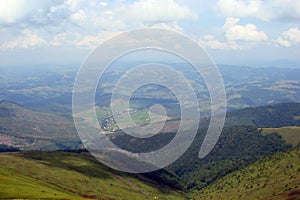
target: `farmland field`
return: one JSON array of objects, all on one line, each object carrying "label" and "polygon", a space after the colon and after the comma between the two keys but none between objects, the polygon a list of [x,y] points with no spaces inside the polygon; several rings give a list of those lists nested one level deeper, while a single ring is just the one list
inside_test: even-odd
[{"label": "farmland field", "polygon": [[262,131],[263,134],[277,133],[281,135],[282,137],[286,142],[291,144],[295,147],[296,146],[300,143],[300,126],[286,126],[288,127],[272,128],[263,128]]}]

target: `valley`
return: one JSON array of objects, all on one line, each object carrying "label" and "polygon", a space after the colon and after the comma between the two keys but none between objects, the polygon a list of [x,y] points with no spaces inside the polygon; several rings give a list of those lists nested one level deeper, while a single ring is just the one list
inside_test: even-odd
[{"label": "valley", "polygon": [[0,0],[0,200],[186,200],[300,200],[300,0],[186,0]]},{"label": "valley", "polygon": [[[53,199],[211,199],[271,199],[298,198],[299,176],[298,170],[300,134],[300,111],[298,82],[295,77],[296,69],[293,74],[279,68],[276,74],[264,69],[257,69],[261,72],[254,78],[250,76],[254,68],[246,68],[238,72],[231,66],[222,66],[221,70],[224,76],[228,104],[225,125],[218,141],[213,150],[203,160],[197,157],[208,127],[210,109],[201,109],[208,106],[206,91],[200,80],[190,80],[192,85],[199,90],[198,96],[200,103],[201,117],[197,134],[190,148],[175,162],[161,170],[137,175],[118,172],[101,164],[86,151],[76,132],[71,111],[71,82],[74,77],[73,70],[54,73],[39,72],[27,81],[23,78],[19,83],[7,81],[5,87],[1,89],[2,95],[7,95],[0,103],[0,155],[1,159],[0,176],[0,197],[5,199],[9,198],[34,199],[44,198]],[[111,85],[123,72],[112,71],[107,73],[103,84],[97,89],[95,110],[99,126],[105,131],[111,142],[124,149],[134,152],[147,152],[159,149],[170,142],[174,137],[180,123],[180,107],[175,97],[165,88],[153,85],[143,87],[136,91],[130,100],[130,115],[136,124],[144,126],[152,120],[156,122],[167,120],[161,132],[151,138],[135,138],[124,133],[116,124],[110,107]],[[162,116],[154,112],[149,112],[149,108],[157,103],[165,107],[167,116]],[[117,116],[122,125],[127,126],[127,120],[122,113]],[[11,74],[6,79],[14,78],[23,74]],[[120,100],[114,103],[122,108],[124,103]],[[190,71],[182,71],[188,76]],[[93,112],[88,110],[87,115]],[[279,176],[280,171],[285,172]],[[53,84],[48,84],[54,80]]]}]

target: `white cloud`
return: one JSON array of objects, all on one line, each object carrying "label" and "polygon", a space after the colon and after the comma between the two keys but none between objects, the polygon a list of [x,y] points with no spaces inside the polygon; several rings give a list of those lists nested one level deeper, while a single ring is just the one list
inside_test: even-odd
[{"label": "white cloud", "polygon": [[261,12],[262,7],[263,7],[262,3],[264,3],[260,0],[256,1],[250,0],[238,1],[240,0],[219,0],[217,5],[221,12],[227,16],[234,17],[246,17],[253,16],[260,19],[266,20],[270,18],[269,14],[267,13],[270,12],[266,10],[263,12]]},{"label": "white cloud", "polygon": [[142,0],[128,5],[124,5],[118,9],[118,13],[122,15],[128,21],[139,21],[144,23],[171,22],[179,20],[190,19],[197,19],[197,15],[191,11],[188,7],[184,6],[178,4],[172,0]]},{"label": "white cloud", "polygon": [[104,31],[96,35],[87,35],[81,38],[81,39],[76,41],[75,44],[76,47],[83,48],[92,49],[98,46],[99,44],[107,39],[111,38],[114,35],[120,33],[118,32]]},{"label": "white cloud", "polygon": [[48,44],[54,46],[68,46],[73,45],[74,41],[76,41],[80,39],[82,37],[81,34],[80,34],[76,32],[63,32],[56,34],[53,38]]},{"label": "white cloud", "polygon": [[15,39],[16,40],[7,41],[3,43],[0,45],[0,49],[3,50],[19,48],[27,49],[28,48],[34,48],[46,44],[46,40],[45,40],[36,34],[31,31],[27,29],[26,29],[22,31],[22,35]]},{"label": "white cloud", "polygon": [[292,20],[296,21],[300,20],[300,0],[219,0],[217,5],[220,11],[227,16],[232,17],[252,17],[258,19],[267,21],[272,20],[281,20],[285,21],[288,20]]},{"label": "white cloud", "polygon": [[84,10],[80,9],[80,10],[72,14],[71,14],[69,18],[71,22],[77,25],[81,26],[85,26],[85,25],[89,19],[88,18],[87,14]]},{"label": "white cloud", "polygon": [[260,8],[262,2],[261,1],[253,0],[248,1],[246,0],[242,1],[238,0],[219,0],[217,4],[219,8],[224,14],[228,16],[245,17],[255,15],[259,12],[259,8]]},{"label": "white cloud", "polygon": [[239,20],[238,18],[234,18],[228,17],[223,27],[225,32],[225,37],[230,41],[242,40],[243,41],[260,41],[267,40],[268,38],[266,34],[262,31],[259,31],[257,30],[255,25],[253,24],[246,24],[245,26],[239,25],[237,24]]},{"label": "white cloud", "polygon": [[288,30],[282,33],[282,35],[278,37],[275,41],[277,44],[283,46],[288,47],[294,45],[300,45],[300,31],[296,26],[295,28],[291,28]]},{"label": "white cloud", "polygon": [[[106,2],[99,2],[98,6],[105,7],[109,4]],[[95,5],[97,5],[96,3]]]},{"label": "white cloud", "polygon": [[176,22],[163,23],[165,22],[161,23],[157,23],[150,27],[157,28],[159,28],[173,30],[181,32],[183,32],[183,30],[181,26],[178,26],[180,25]]},{"label": "white cloud", "polygon": [[296,43],[300,43],[300,30],[296,27],[297,28],[292,28],[287,31],[283,33],[283,37],[291,41]]},{"label": "white cloud", "polygon": [[[87,1],[81,0],[67,0],[63,1],[55,0],[0,0],[0,27],[5,26],[12,33],[24,29],[31,30],[31,35],[22,33],[13,36],[16,38],[6,42],[3,38],[1,48],[7,47],[8,49],[15,48],[32,48],[43,44],[53,46],[68,45],[72,44],[77,47],[93,47],[97,42],[101,41],[106,34],[134,28],[147,27],[162,27],[181,31],[178,21],[183,20],[193,20],[197,18],[197,15],[191,11],[187,6],[180,5],[173,0],[140,0],[132,2],[121,1],[112,5],[107,1],[91,0]],[[25,44],[26,42],[22,42],[20,38],[26,38],[26,41],[30,39],[34,40],[33,45]],[[73,37],[73,41],[67,39]]]},{"label": "white cloud", "polygon": [[75,11],[79,9],[80,9],[81,5],[83,4],[84,0],[66,0],[65,3],[71,11]]},{"label": "white cloud", "polygon": [[209,34],[204,36],[199,40],[199,44],[205,47],[211,48],[212,49],[229,50],[244,50],[248,49],[254,45],[252,43],[240,44],[239,44],[235,41],[220,41],[215,38],[215,36]]},{"label": "white cloud", "polygon": [[107,8],[108,4],[105,2],[100,2],[99,4],[102,10],[101,12],[91,9],[85,12],[83,11],[78,11],[70,16],[70,20],[75,24],[79,25],[84,28],[108,30],[116,31],[142,27],[149,27],[156,26],[173,28],[179,30],[180,28],[177,22],[181,20],[192,20],[197,18],[197,15],[191,11],[188,7],[177,4],[174,0],[141,0],[131,3],[122,3],[115,7],[111,8]]},{"label": "white cloud", "polygon": [[225,41],[221,41],[215,38],[215,36],[209,34],[204,36],[199,40],[199,44],[212,49],[233,50],[245,50],[250,48],[254,46],[257,42],[261,41],[268,40],[268,38],[266,34],[262,31],[258,31],[255,25],[254,24],[238,25],[239,19],[237,18],[228,17],[225,22],[223,26],[223,28],[224,36],[226,40]]},{"label": "white cloud", "polygon": [[103,2],[91,3],[90,1],[88,8],[73,10],[71,15],[68,17],[71,23],[82,28],[86,30],[93,30],[96,32],[102,30],[108,31],[109,30],[114,31],[125,30],[134,28],[145,27],[150,27],[154,26],[174,28],[178,31],[180,28],[177,22],[181,20],[192,20],[197,18],[197,15],[191,11],[186,7],[178,4],[172,0],[140,0],[135,2],[129,3],[121,3],[114,7],[109,7],[107,2]]},{"label": "white cloud", "polygon": [[[51,6],[50,1],[32,0],[0,0],[0,25],[5,25],[27,21],[37,23],[46,21],[43,18],[49,10]],[[36,21],[37,18],[39,18],[39,21]]]},{"label": "white cloud", "polygon": [[291,42],[285,39],[284,40],[281,36],[279,37],[275,40],[276,44],[280,45],[281,46],[290,47],[291,46]]}]

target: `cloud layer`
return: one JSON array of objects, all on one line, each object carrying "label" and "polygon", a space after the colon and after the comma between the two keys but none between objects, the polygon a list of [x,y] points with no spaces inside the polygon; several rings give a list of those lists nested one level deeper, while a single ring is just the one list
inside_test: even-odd
[{"label": "cloud layer", "polygon": [[0,44],[0,49],[4,50],[18,48],[31,48],[43,45],[57,46],[64,45],[71,45],[79,47],[83,47],[92,48],[108,37],[117,32],[134,28],[154,26],[170,28],[180,30],[179,21],[184,20],[196,20],[198,16],[194,13],[186,6],[180,5],[173,0],[141,0],[129,3],[121,1],[117,2],[108,2],[93,0],[88,1],[80,0],[67,0],[63,1],[55,0],[0,0],[0,30],[8,33],[19,32],[17,37],[12,40],[6,41]]},{"label": "cloud layer", "polygon": [[[200,6],[217,6],[219,13],[208,13],[214,17],[203,12],[197,13],[198,7],[194,8],[192,2],[175,0],[139,0],[129,1],[117,0],[113,1],[97,0],[0,0],[0,50],[4,51],[18,49],[27,49],[43,47],[65,47],[89,49],[93,48],[106,39],[121,31],[144,27],[156,27],[167,28],[184,32],[194,30],[190,35],[198,35],[199,44],[212,49],[241,50],[247,50],[262,44],[267,44],[281,48],[299,46],[300,36],[299,24],[300,18],[300,0],[216,0],[212,3],[199,3]],[[281,31],[273,32],[274,28],[269,30],[265,25],[270,23]],[[199,29],[207,29],[199,36]],[[281,24],[285,25],[281,30]]]},{"label": "cloud layer", "polygon": [[300,0],[219,0],[217,5],[220,11],[227,16],[232,17],[251,17],[262,20],[267,21],[275,20],[284,21],[300,21]]}]

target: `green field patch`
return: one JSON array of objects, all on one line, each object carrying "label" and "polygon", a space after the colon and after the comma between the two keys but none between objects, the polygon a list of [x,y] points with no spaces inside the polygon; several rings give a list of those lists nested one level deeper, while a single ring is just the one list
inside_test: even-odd
[{"label": "green field patch", "polygon": [[[169,119],[168,117],[162,116],[151,112],[152,118],[150,118],[150,114],[148,109],[142,109],[144,110],[139,110],[135,112],[131,113],[130,117],[137,125],[141,125],[140,126],[149,124],[152,120],[152,122],[157,122]],[[125,126],[127,126],[128,120],[126,117],[121,117],[120,119],[119,117],[119,122],[123,124]]]},{"label": "green field patch", "polygon": [[112,112],[110,108],[106,107],[101,107],[100,109],[97,105],[97,107],[95,107],[97,117],[99,121],[100,121],[108,117],[112,116]]},{"label": "green field patch", "polygon": [[292,144],[294,147],[298,145],[300,142],[300,126],[285,126],[287,127],[273,128],[262,128],[262,133],[265,134],[277,133],[281,135],[284,140],[288,143]]}]

